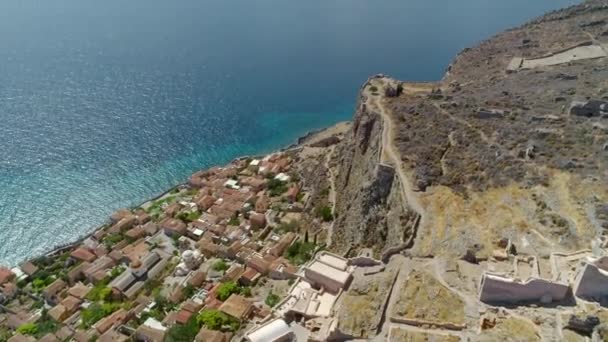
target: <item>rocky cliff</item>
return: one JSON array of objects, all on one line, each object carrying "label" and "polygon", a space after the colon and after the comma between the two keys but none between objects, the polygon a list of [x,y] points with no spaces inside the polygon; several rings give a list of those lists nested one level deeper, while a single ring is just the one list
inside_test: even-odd
[{"label": "rocky cliff", "polygon": [[[373,247],[377,255],[406,248],[416,255],[462,255],[471,251],[481,258],[487,257],[500,239],[511,239],[520,248],[544,256],[553,251],[567,251],[588,247],[590,241],[603,236],[608,226],[608,102],[608,9],[605,1],[588,1],[583,4],[552,13],[494,37],[460,53],[451,65],[444,79],[435,83],[421,84],[396,81],[386,77],[371,78],[362,88],[352,127],[337,148],[336,219],[331,247],[337,251],[354,253],[362,247]],[[382,156],[387,146],[395,148],[400,160],[396,162]],[[388,141],[383,141],[383,130],[392,125]],[[404,92],[395,92],[395,84],[400,84]]]},{"label": "rocky cliff", "polygon": [[367,104],[369,95],[364,89],[370,85],[369,80],[362,88],[352,127],[339,146],[336,155],[338,159],[338,171],[336,182],[336,201],[333,243],[331,247],[341,252],[354,252],[362,248],[372,248],[377,258],[394,248],[403,249],[413,237],[418,214],[407,205],[400,193],[401,186],[393,165],[388,165],[382,162],[382,132],[385,127],[383,119],[376,109]]}]

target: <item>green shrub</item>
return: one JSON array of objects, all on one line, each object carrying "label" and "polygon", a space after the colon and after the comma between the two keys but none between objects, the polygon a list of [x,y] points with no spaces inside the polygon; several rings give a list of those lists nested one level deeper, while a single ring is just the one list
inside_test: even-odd
[{"label": "green shrub", "polygon": [[185,297],[185,298],[189,298],[193,296],[194,295],[196,291],[195,287],[189,284],[183,288],[182,293]]},{"label": "green shrub", "polygon": [[237,320],[217,310],[213,309],[207,309],[202,312],[198,315],[197,320],[201,326],[204,325],[207,329],[214,330],[231,331],[233,332],[238,330],[240,325]]},{"label": "green shrub", "polygon": [[81,311],[82,328],[88,329],[98,321],[114,312],[119,309],[119,305],[114,303],[106,303],[102,304],[94,303],[85,309]]},{"label": "green shrub", "polygon": [[245,297],[250,297],[252,296],[252,292],[250,287],[244,286],[246,287],[240,287],[239,291],[240,295],[244,296]]},{"label": "green shrub", "polygon": [[177,218],[182,220],[186,222],[191,222],[195,221],[199,219],[201,215],[201,213],[197,211],[192,211],[194,212],[181,212],[181,213],[177,215]]},{"label": "green shrub", "polygon": [[35,323],[25,323],[21,325],[16,329],[17,333],[19,333],[25,335],[29,335],[33,336],[37,334],[38,330],[38,325]]},{"label": "green shrub", "polygon": [[285,257],[292,263],[296,265],[300,265],[303,264],[312,258],[316,247],[314,243],[297,241],[287,249],[285,253]]},{"label": "green shrub", "polygon": [[116,266],[118,267],[114,267],[110,272],[109,276],[109,280],[113,280],[125,271],[125,268],[122,266]]},{"label": "green shrub", "polygon": [[229,298],[232,294],[241,292],[240,291],[240,289],[238,285],[233,281],[227,281],[229,282],[222,283],[218,288],[217,293],[216,291],[217,297],[218,300],[224,301]]},{"label": "green shrub", "polygon": [[110,234],[106,236],[103,240],[103,242],[106,246],[106,247],[110,248],[118,243],[124,239],[124,235],[121,233],[117,233],[113,234]]},{"label": "green shrub", "polygon": [[235,216],[231,217],[228,223],[228,225],[234,226],[238,226],[240,225],[240,221],[238,217],[238,215],[233,215]]},{"label": "green shrub", "polygon": [[278,196],[286,192],[287,192],[288,188],[286,182],[281,181],[273,178],[268,182],[267,187],[269,191],[269,193],[271,197]]},{"label": "green shrub", "polygon": [[164,341],[171,342],[177,342],[194,341],[196,336],[200,330],[200,326],[196,316],[192,316],[185,325],[179,324],[175,324],[167,331],[167,335]]},{"label": "green shrub", "polygon": [[93,287],[86,297],[89,300],[94,302],[111,300],[110,299],[112,294],[112,289],[107,286],[107,282],[101,282],[94,287]]},{"label": "green shrub", "polygon": [[329,222],[333,220],[333,218],[332,209],[328,206],[322,206],[317,208],[316,213],[318,217],[323,218],[321,219],[325,222]]},{"label": "green shrub", "polygon": [[370,86],[369,90],[372,92],[377,92],[378,90],[379,89],[375,86]]},{"label": "green shrub", "polygon": [[267,305],[272,308],[273,307],[277,305],[280,300],[280,297],[272,292],[273,291],[270,291],[265,300],[266,305]]},{"label": "green shrub", "polygon": [[215,262],[212,267],[214,271],[221,272],[226,271],[229,267],[229,266],[224,260],[220,260],[216,262]]},{"label": "green shrub", "polygon": [[41,316],[37,322],[38,327],[37,330],[36,337],[41,337],[49,333],[53,333],[58,330],[59,326],[48,314],[47,310],[43,308]]}]

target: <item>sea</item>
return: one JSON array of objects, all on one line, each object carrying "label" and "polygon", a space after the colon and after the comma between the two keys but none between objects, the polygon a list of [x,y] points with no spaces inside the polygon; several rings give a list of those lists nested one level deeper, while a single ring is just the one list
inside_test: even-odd
[{"label": "sea", "polygon": [[13,265],[91,232],[106,221],[115,209],[136,205],[185,180],[196,170],[228,162],[237,156],[266,153],[290,144],[306,133],[351,118],[360,85],[372,74],[383,73],[403,80],[439,80],[456,53],[499,32],[551,10],[577,3],[572,0],[305,0],[120,0],[0,0],[0,264]]}]

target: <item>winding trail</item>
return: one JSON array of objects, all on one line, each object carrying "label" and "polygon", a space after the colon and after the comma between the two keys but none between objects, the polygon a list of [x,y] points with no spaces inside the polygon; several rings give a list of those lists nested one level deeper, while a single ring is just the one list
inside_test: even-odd
[{"label": "winding trail", "polygon": [[[327,170],[328,174],[328,180],[330,185],[329,192],[329,200],[331,203],[331,211],[335,218],[336,214],[336,198],[335,179],[335,175],[330,165],[330,162],[334,154],[335,150],[335,146],[331,146],[329,151],[327,151],[325,158],[324,165]],[[333,219],[327,232],[326,245],[331,246],[332,242],[332,238],[334,230],[335,219]]]},{"label": "winding trail", "polygon": [[402,189],[402,199],[410,208],[419,214],[421,218],[420,223],[420,227],[425,223],[425,212],[417,196],[412,188],[409,178],[405,175],[403,163],[394,145],[394,131],[393,122],[391,117],[381,100],[376,96],[368,94],[368,105],[376,109],[383,119],[382,144],[381,158],[380,162],[394,167],[397,173]]}]

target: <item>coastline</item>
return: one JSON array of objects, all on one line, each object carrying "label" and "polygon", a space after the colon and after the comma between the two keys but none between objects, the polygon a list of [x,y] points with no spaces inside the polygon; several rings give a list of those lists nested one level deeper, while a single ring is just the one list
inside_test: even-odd
[{"label": "coastline", "polygon": [[[311,142],[315,138],[342,125],[350,123],[350,121],[341,121],[332,125],[322,128],[312,130],[296,138],[294,143],[288,145],[272,151],[266,154],[246,155],[242,155],[234,158],[231,160],[240,160],[248,158],[256,158],[271,154],[278,152],[283,152],[301,148],[306,144]],[[38,255],[33,255],[28,257],[13,265],[4,265],[6,266],[15,267],[22,263],[55,256],[75,247],[88,238],[92,236],[98,231],[105,228],[109,221],[109,216],[102,224],[95,227],[83,235],[78,237],[72,241],[51,247],[48,251]],[[150,198],[146,199],[139,203],[128,207],[128,209],[134,209],[144,207],[149,204],[160,199],[174,191],[187,185],[187,180],[173,186]],[[209,167],[210,168],[219,165],[214,165]]]}]

